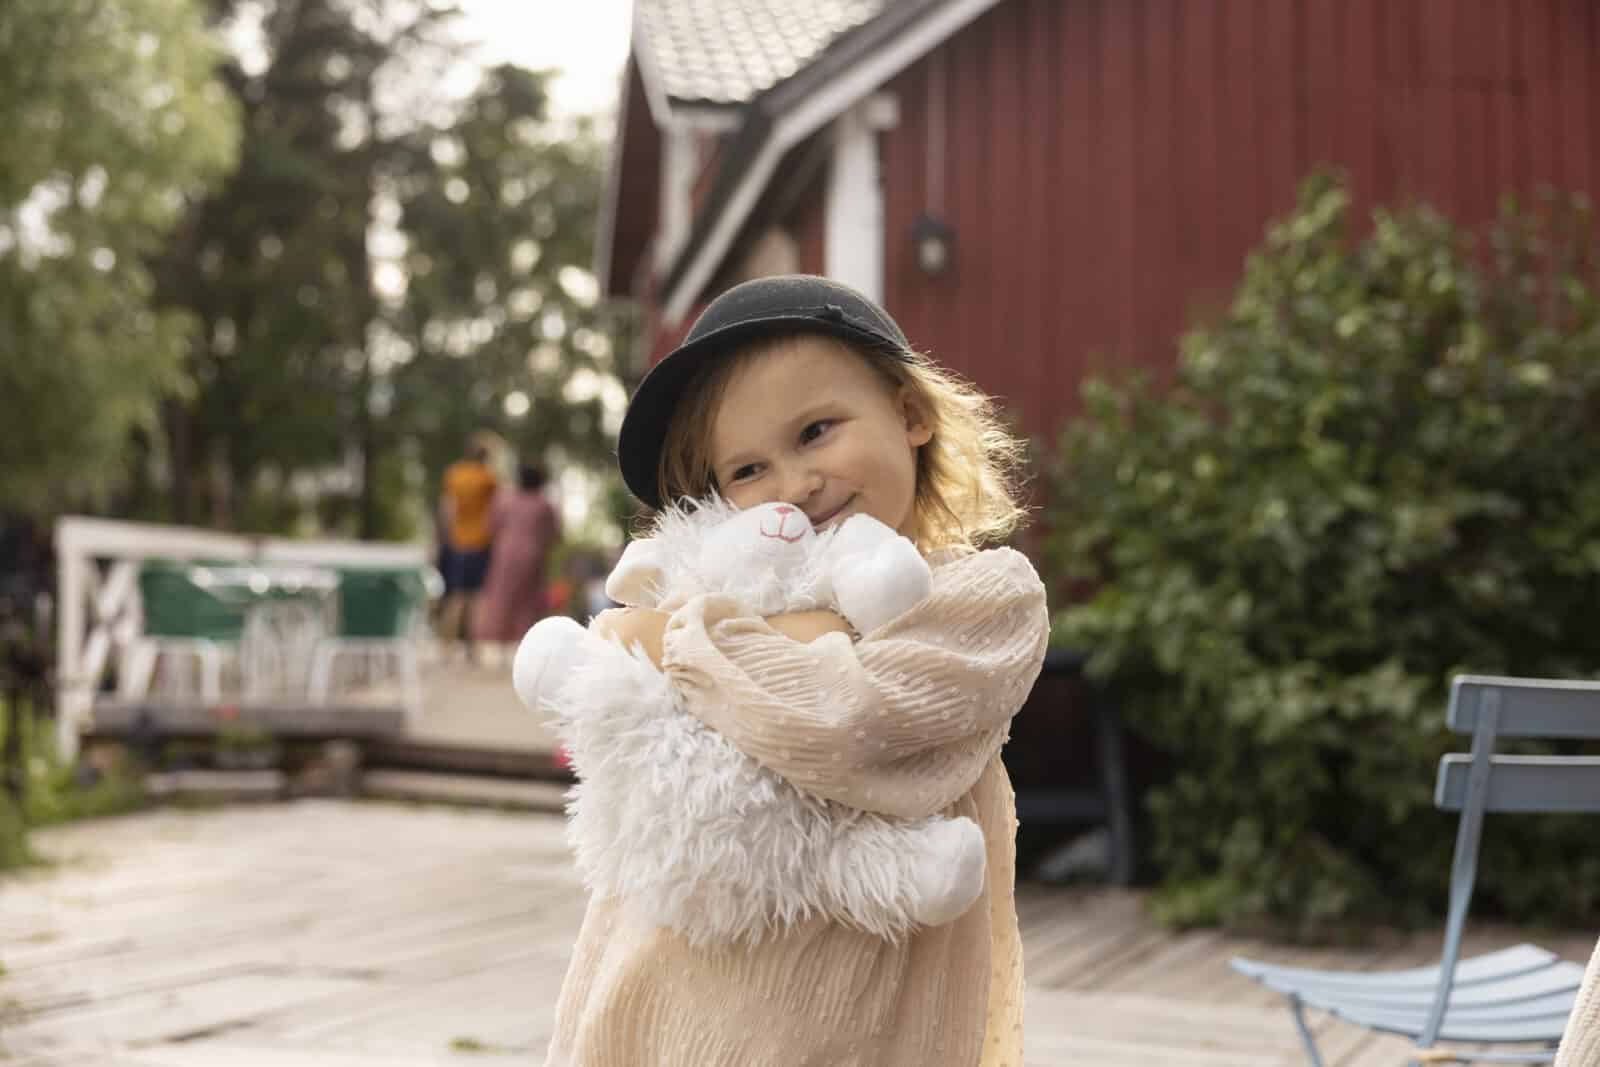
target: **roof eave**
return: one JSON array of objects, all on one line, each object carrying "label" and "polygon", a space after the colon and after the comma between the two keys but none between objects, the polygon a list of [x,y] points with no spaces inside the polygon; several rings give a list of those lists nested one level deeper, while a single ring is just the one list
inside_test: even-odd
[{"label": "roof eave", "polygon": [[601,199],[601,211],[596,230],[592,266],[603,295],[614,298],[623,295],[617,292],[611,282],[610,274],[623,160],[627,130],[629,84],[632,73],[633,60],[631,54],[623,67],[619,81],[615,128],[616,132],[611,144]]},{"label": "roof eave", "polygon": [[683,247],[668,269],[662,287],[662,308],[669,323],[681,320],[716,270],[755,205],[778,160],[788,150],[995,5],[1000,0],[921,0],[892,6],[835,41],[811,64],[757,96],[745,109],[745,119]]}]

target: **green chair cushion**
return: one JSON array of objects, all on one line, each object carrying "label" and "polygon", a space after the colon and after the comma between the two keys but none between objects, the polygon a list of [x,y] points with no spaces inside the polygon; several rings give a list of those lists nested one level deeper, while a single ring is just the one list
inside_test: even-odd
[{"label": "green chair cushion", "polygon": [[427,597],[425,577],[415,568],[342,568],[339,573],[339,636],[345,638],[378,639],[403,637]]},{"label": "green chair cushion", "polygon": [[149,637],[203,639],[230,642],[239,640],[243,632],[248,601],[222,590],[208,589],[196,583],[191,574],[192,564],[183,561],[151,560],[140,565],[139,584],[143,608],[144,633]]}]

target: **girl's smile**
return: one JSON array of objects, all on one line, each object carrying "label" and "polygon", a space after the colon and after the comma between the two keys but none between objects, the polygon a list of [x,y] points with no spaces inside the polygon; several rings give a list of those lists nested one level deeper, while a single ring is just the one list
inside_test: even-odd
[{"label": "girl's smile", "polygon": [[846,500],[837,506],[810,517],[813,526],[819,530],[823,529],[846,516],[846,509],[855,501],[855,495],[851,494]]}]

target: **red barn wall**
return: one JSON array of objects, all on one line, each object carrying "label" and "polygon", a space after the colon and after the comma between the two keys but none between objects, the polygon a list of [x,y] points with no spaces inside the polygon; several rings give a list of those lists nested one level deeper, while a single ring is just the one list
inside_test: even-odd
[{"label": "red barn wall", "polygon": [[613,232],[610,237],[613,259],[609,266],[608,277],[600,281],[612,292],[631,292],[643,269],[647,268],[652,240],[659,222],[659,195],[662,160],[662,138],[653,121],[643,82],[635,64],[630,59],[625,74],[625,96],[621,115],[622,127],[616,134],[621,158],[615,162],[619,184],[613,195]]},{"label": "red barn wall", "polygon": [[[1030,431],[1048,434],[1077,407],[1077,385],[1090,371],[1128,363],[1170,372],[1182,327],[1226,302],[1267,221],[1290,210],[1299,180],[1320,163],[1340,166],[1350,174],[1358,212],[1418,197],[1469,223],[1489,218],[1502,194],[1548,185],[1593,193],[1600,184],[1600,9],[1579,0],[1006,0],[891,83],[902,117],[882,138],[886,214],[886,301],[914,342],[1008,401]],[[917,271],[908,234],[937,191],[932,166],[943,179],[943,216],[956,233],[955,269],[933,280]],[[946,151],[930,160],[931,123],[942,105]]]},{"label": "red barn wall", "polygon": [[825,272],[825,236],[827,193],[827,180],[825,172],[815,177],[808,185],[785,220],[784,225],[796,242],[799,262],[798,269],[804,273],[821,274]]}]

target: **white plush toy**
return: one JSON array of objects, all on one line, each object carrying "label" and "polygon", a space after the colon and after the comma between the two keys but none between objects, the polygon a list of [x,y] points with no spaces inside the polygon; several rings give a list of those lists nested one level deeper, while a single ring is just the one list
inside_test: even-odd
[{"label": "white plush toy", "polygon": [[[747,756],[681,708],[671,684],[648,658],[558,616],[542,621],[527,633],[514,659],[514,686],[525,706],[552,715],[579,780],[569,798],[569,837],[588,888],[602,895],[625,895],[658,921],[700,945],[759,939],[767,932],[817,914],[895,940],[915,926],[945,924],[968,910],[983,888],[986,862],[983,832],[970,818],[893,819],[856,811],[806,793]],[[778,503],[740,511],[714,500],[696,509],[667,512],[654,538],[632,542],[607,582],[607,594],[623,604],[671,611],[699,593],[731,594],[754,615],[832,607],[863,635],[901,614],[930,593],[931,570],[911,543],[871,517],[859,514],[818,535],[799,509]]]}]

